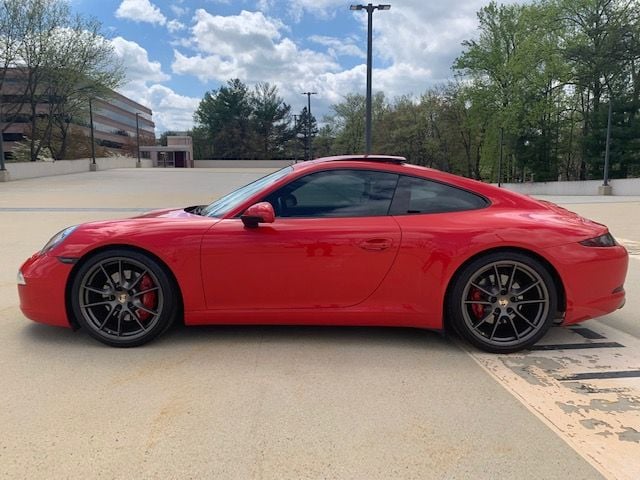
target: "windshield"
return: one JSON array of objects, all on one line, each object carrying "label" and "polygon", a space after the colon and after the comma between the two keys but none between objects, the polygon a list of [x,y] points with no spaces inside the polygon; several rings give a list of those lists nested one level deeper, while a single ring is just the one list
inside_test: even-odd
[{"label": "windshield", "polygon": [[246,200],[262,189],[267,187],[291,172],[293,168],[289,166],[270,174],[240,188],[224,196],[202,209],[199,213],[204,216],[217,217],[222,217],[238,205]]}]

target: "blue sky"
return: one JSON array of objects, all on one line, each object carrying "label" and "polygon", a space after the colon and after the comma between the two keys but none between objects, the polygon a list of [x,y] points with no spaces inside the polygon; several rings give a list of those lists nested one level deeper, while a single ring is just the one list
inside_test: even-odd
[{"label": "blue sky", "polygon": [[[319,119],[348,92],[365,93],[366,12],[350,12],[350,2],[342,0],[172,0],[71,0],[74,11],[95,17],[102,22],[105,34],[112,40],[116,54],[128,71],[127,80],[120,90],[124,94],[152,108],[158,134],[167,129],[187,129],[191,127],[193,112],[206,91],[216,89],[228,79],[237,77],[249,85],[264,81],[277,85],[281,95],[296,113],[307,102],[300,92],[311,90],[319,93],[313,97],[312,110]],[[446,2],[425,2],[418,0],[389,1],[392,10],[374,13],[374,90],[383,90],[391,98],[403,94],[419,95],[432,85],[442,83],[452,77],[451,63],[461,50],[461,41],[476,36],[476,11],[487,2],[476,0],[453,0]]]}]

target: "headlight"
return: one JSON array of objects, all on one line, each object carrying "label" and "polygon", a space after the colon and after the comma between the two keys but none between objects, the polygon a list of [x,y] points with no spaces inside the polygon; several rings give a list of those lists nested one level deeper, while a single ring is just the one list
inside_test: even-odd
[{"label": "headlight", "polygon": [[26,285],[26,281],[21,271],[19,270],[17,274],[17,284],[20,285]]},{"label": "headlight", "polygon": [[72,226],[66,228],[55,235],[48,241],[41,251],[42,255],[43,254],[49,251],[59,244],[75,230],[78,226]]},{"label": "headlight", "polygon": [[593,238],[578,242],[582,245],[589,247],[612,247],[618,245],[615,239],[610,233],[606,233],[606,234]]}]

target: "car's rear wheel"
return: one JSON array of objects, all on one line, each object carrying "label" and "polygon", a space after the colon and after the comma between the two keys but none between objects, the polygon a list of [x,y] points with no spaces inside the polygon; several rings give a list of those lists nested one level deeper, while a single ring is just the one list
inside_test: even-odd
[{"label": "car's rear wheel", "polygon": [[177,299],[171,280],[160,264],[150,257],[139,252],[121,249],[100,252],[81,265],[74,278],[70,292],[72,309],[77,321],[91,336],[108,345],[118,347],[132,347],[144,344],[166,331],[175,319],[177,312]]},{"label": "car's rear wheel", "polygon": [[483,350],[494,353],[508,353],[518,351],[532,346],[546,333],[553,323],[557,308],[557,294],[552,276],[541,262],[527,255],[516,252],[495,252],[479,258],[466,265],[458,274],[448,299],[447,311],[450,321],[457,332],[466,340]]}]

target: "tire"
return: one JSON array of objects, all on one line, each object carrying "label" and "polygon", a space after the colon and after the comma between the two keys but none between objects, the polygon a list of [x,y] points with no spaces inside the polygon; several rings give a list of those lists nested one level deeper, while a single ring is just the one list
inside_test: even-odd
[{"label": "tire", "polygon": [[541,262],[527,255],[516,252],[494,252],[478,258],[462,268],[454,280],[454,284],[447,299],[447,310],[448,318],[457,333],[468,342],[482,350],[493,353],[510,353],[529,348],[543,337],[554,322],[557,309],[557,290],[551,274]]},{"label": "tire", "polygon": [[178,301],[173,281],[162,266],[148,255],[134,251],[123,249],[115,249],[101,252],[91,257],[80,266],[73,279],[70,292],[72,311],[79,325],[84,328],[90,336],[105,344],[115,347],[133,347],[145,344],[165,332],[175,320],[178,312]]}]

